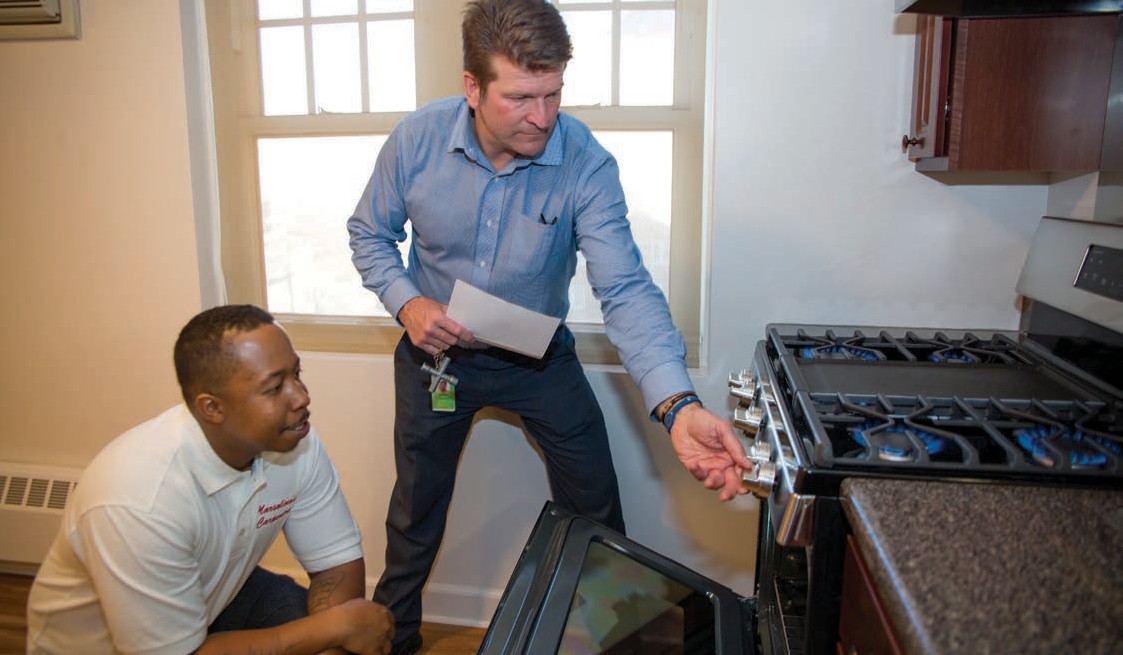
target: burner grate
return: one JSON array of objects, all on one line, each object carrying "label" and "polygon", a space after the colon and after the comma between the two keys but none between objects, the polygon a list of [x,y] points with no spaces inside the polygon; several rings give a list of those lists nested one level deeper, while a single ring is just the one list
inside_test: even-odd
[{"label": "burner grate", "polygon": [[1020,343],[1017,333],[771,324],[762,349],[763,363],[777,376],[772,386],[786,429],[792,433],[793,461],[811,473],[804,487],[829,490],[838,476],[867,475],[977,478],[1118,485],[1123,479],[1123,397],[1105,392],[1094,381],[1067,367],[1032,343]]},{"label": "burner grate", "polygon": [[805,329],[798,329],[795,335],[778,336],[784,346],[799,359],[854,360],[874,363],[890,361],[929,362],[936,364],[1023,364],[1031,362],[1021,351],[1017,343],[1001,334],[995,334],[987,339],[968,332],[959,337],[952,337],[944,332],[937,331],[930,337],[923,337],[912,331],[906,331],[903,337],[894,336],[887,331],[880,331],[877,336],[868,336],[858,329],[849,334],[841,334],[827,328],[821,336],[809,335]]},{"label": "burner grate", "polygon": [[1123,418],[1123,403],[1064,401],[1004,401],[999,399],[931,398],[923,396],[895,396],[824,393],[803,395],[806,420],[815,439],[820,463],[830,466],[903,467],[1010,472],[1097,474],[1120,472],[1123,467],[1123,437],[1119,428]]},{"label": "burner grate", "polygon": [[841,394],[818,394],[813,398],[819,420],[826,428],[837,458],[867,463],[956,462],[965,462],[968,458],[969,448],[964,448],[962,437],[941,427],[939,417],[947,412],[940,412],[938,407],[923,397],[901,398],[890,398],[882,396],[848,396]]},{"label": "burner grate", "polygon": [[1060,462],[1067,461],[1072,468],[1102,468],[1110,464],[1110,455],[1123,456],[1123,450],[1116,443],[1077,431],[1073,431],[1047,426],[1040,426],[1036,428],[1019,430],[1015,433],[1018,443],[1038,462],[1045,466],[1052,468],[1058,467]]},{"label": "burner grate", "polygon": [[915,428],[891,420],[881,424],[871,422],[853,431],[853,439],[868,452],[875,452],[878,458],[889,461],[912,461],[918,457],[918,452],[913,446],[918,439],[923,444],[923,450],[929,458],[937,456],[947,448],[949,440],[932,432]]},{"label": "burner grate", "polygon": [[1123,452],[1123,437],[1120,432],[1120,406],[1100,408],[1078,403],[1062,407],[1032,401],[1020,409],[1004,405],[999,408],[1002,415],[1025,423],[1011,429],[1013,438],[1032,460],[1045,467],[1053,469],[1091,469],[1118,470]]}]

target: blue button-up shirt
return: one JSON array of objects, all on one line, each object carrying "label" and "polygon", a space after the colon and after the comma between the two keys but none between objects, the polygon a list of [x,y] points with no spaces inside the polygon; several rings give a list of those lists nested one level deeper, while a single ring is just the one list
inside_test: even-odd
[{"label": "blue button-up shirt", "polygon": [[[580,121],[561,113],[544,151],[535,159],[518,159],[496,172],[476,141],[470,109],[462,96],[433,101],[404,118],[389,136],[378,157],[374,171],[348,225],[354,262],[365,287],[375,292],[393,317],[412,297],[425,296],[447,305],[457,279],[525,308],[564,319],[569,309],[569,286],[575,272],[578,248],[586,257],[589,282],[602,307],[607,335],[619,352],[626,370],[639,386],[649,409],[676,392],[694,389],[686,372],[684,339],[673,325],[666,299],[650,277],[631,233],[617,163]],[[403,265],[397,244],[405,240],[407,221],[413,231],[407,266]]]}]

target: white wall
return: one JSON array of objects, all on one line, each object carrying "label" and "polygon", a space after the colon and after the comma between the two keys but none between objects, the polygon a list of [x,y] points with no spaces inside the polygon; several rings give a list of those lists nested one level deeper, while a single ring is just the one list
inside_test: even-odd
[{"label": "white wall", "polygon": [[[746,366],[766,323],[773,321],[1013,328],[1018,318],[1013,286],[1047,196],[1044,185],[948,185],[915,172],[898,149],[908,118],[913,40],[909,20],[896,17],[888,0],[750,2],[714,0],[715,66],[708,308],[707,363],[694,377],[705,402],[716,411],[728,411],[726,373]],[[0,460],[81,466],[107,439],[176,400],[168,353],[177,328],[199,307],[177,0],[83,0],[83,39],[77,43],[0,44],[0,140],[0,202],[5,306],[27,308],[5,320],[0,379],[5,427],[0,434]],[[605,409],[631,536],[746,593],[751,590],[757,503],[747,497],[722,506],[680,467],[661,428],[647,421],[635,387],[617,370],[595,369],[589,375]],[[481,418],[464,453],[445,544],[427,594],[427,620],[486,622],[547,494],[542,464],[510,417],[497,414]],[[335,461],[364,535],[369,575],[381,572],[385,507],[393,479],[391,369],[388,357],[303,353],[315,423]],[[50,174],[51,183],[34,183],[35,173]],[[289,560],[274,552],[270,561],[284,566]]]},{"label": "white wall", "polygon": [[83,37],[79,40],[0,42],[0,303],[4,314],[0,345],[0,460],[82,467],[108,439],[178,400],[179,395],[171,369],[171,346],[178,328],[199,309],[200,295],[195,257],[182,56],[177,3],[118,0],[81,3]]}]

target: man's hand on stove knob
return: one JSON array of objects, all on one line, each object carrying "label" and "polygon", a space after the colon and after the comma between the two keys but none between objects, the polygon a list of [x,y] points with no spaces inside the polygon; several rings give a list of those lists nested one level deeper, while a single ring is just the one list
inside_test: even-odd
[{"label": "man's hand on stove knob", "polygon": [[754,464],[746,455],[729,422],[717,416],[696,402],[682,408],[675,417],[670,433],[673,449],[685,468],[708,489],[721,490],[719,497],[723,502],[748,492],[741,484],[744,471],[752,469]]}]

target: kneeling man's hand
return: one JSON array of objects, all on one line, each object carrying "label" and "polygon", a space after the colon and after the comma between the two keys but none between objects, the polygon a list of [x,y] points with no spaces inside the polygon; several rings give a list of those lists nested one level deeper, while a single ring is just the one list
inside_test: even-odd
[{"label": "kneeling man's hand", "polygon": [[386,655],[390,654],[394,627],[393,615],[383,606],[363,598],[354,598],[334,607],[330,610],[339,615],[344,624],[344,636],[341,644],[346,651],[360,655]]}]

